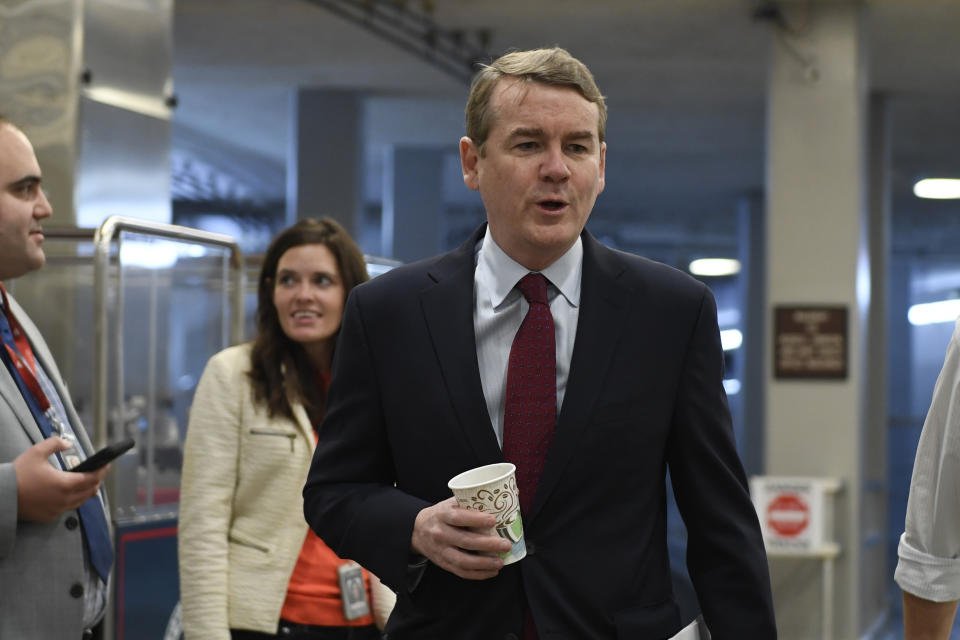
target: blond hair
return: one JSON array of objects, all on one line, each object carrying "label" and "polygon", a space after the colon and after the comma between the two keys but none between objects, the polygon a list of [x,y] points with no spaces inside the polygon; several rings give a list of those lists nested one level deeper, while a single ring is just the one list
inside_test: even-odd
[{"label": "blond hair", "polygon": [[604,142],[607,113],[605,101],[590,71],[584,64],[562,48],[555,48],[509,52],[488,65],[484,65],[473,80],[465,112],[466,118],[466,134],[482,152],[492,125],[492,115],[490,111],[490,99],[496,84],[504,77],[520,79],[527,82],[539,82],[550,85],[571,87],[575,89],[587,100],[598,106],[598,125],[599,141]]}]

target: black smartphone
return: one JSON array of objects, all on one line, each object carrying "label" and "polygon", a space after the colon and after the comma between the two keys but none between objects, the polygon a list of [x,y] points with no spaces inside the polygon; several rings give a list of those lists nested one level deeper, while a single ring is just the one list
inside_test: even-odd
[{"label": "black smartphone", "polygon": [[70,470],[74,472],[83,472],[96,470],[102,467],[133,447],[136,442],[132,439],[128,438],[118,442],[108,445],[95,453]]}]

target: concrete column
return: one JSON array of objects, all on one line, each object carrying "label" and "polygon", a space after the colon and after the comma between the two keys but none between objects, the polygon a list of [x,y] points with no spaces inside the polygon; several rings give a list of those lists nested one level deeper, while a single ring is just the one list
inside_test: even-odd
[{"label": "concrete column", "polygon": [[290,142],[287,170],[287,225],[307,217],[331,217],[341,223],[348,232],[358,237],[362,217],[362,191],[364,131],[363,96],[357,92],[351,91],[299,88],[292,93]]},{"label": "concrete column", "polygon": [[0,5],[0,110],[23,129],[34,145],[44,176],[44,184],[54,210],[51,226],[97,227],[105,217],[116,214],[165,222],[170,220],[169,124],[171,112],[172,0],[158,0],[148,3],[118,3],[107,0],[28,0]]},{"label": "concrete column", "polygon": [[381,250],[383,255],[407,262],[418,260],[442,252],[441,237],[443,211],[443,187],[444,149],[399,146],[386,148],[383,166],[384,189],[383,194]]},{"label": "concrete column", "polygon": [[[915,275],[914,256],[892,253],[890,260],[891,264],[888,289],[889,303],[887,317],[889,334],[896,337],[888,345],[888,366],[887,399],[889,426],[885,442],[887,449],[887,469],[886,484],[888,488],[887,517],[886,562],[887,572],[885,582],[888,587],[892,616],[902,616],[902,598],[900,590],[892,580],[892,574],[898,560],[897,550],[900,533],[904,530],[906,509],[917,444],[926,409],[915,409],[911,401],[914,395],[914,332],[906,313],[911,303],[911,283]],[[932,379],[925,387],[927,394],[925,399],[928,403],[932,395],[933,383]],[[939,346],[946,348],[945,342]]]},{"label": "concrete column", "polygon": [[[832,603],[832,638],[858,638],[873,622],[877,602],[886,583],[864,566],[879,556],[866,540],[874,525],[863,513],[870,479],[874,477],[873,452],[864,452],[867,438],[877,437],[876,415],[867,408],[881,390],[876,372],[885,366],[885,350],[874,341],[871,332],[881,335],[874,314],[882,313],[875,291],[883,286],[883,272],[873,264],[881,245],[882,230],[875,226],[868,196],[869,165],[866,41],[859,2],[814,3],[802,33],[778,33],[772,48],[768,105],[766,322],[769,348],[773,349],[773,309],[779,305],[844,306],[848,312],[847,376],[843,379],[774,379],[772,357],[766,357],[766,474],[835,477],[844,483],[835,505],[834,537],[843,550],[836,561]],[[779,628],[783,638],[820,638],[822,621],[820,564],[814,559],[770,559]]]},{"label": "concrete column", "polygon": [[870,262],[870,302],[867,320],[865,378],[861,393],[864,403],[865,422],[861,437],[862,455],[861,468],[863,491],[860,506],[860,539],[861,544],[859,606],[861,629],[867,630],[884,621],[889,608],[886,586],[894,569],[888,565],[885,545],[889,494],[887,482],[888,404],[887,384],[888,372],[888,324],[890,245],[891,230],[890,139],[889,104],[884,96],[875,95],[870,98],[867,149],[868,189],[867,193],[868,217],[866,233]]},{"label": "concrete column", "polygon": [[4,115],[21,127],[31,140],[44,175],[44,185],[55,213],[51,224],[66,226],[75,224],[74,195],[74,168],[77,152],[78,85],[82,60],[83,3],[79,0],[51,0],[46,2],[27,0],[0,12],[0,106]]}]

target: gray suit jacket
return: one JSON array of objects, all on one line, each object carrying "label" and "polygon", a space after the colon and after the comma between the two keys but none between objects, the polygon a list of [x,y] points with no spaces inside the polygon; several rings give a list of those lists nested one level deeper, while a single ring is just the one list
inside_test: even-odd
[{"label": "gray suit jacket", "polygon": [[[12,462],[22,452],[44,438],[7,367],[0,363],[0,638],[6,640],[61,639],[80,638],[82,634],[83,595],[80,591],[84,583],[83,542],[77,512],[73,510],[64,513],[52,523],[21,522],[17,518],[17,484]],[[91,444],[75,412],[59,371],[40,333],[24,311],[13,299],[9,298],[13,312],[28,337],[36,357],[55,385],[64,403],[77,438],[88,455],[92,452]]]}]

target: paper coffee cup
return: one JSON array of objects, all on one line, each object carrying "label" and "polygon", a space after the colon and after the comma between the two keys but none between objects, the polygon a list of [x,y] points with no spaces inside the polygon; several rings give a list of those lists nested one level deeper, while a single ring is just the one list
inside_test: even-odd
[{"label": "paper coffee cup", "polygon": [[455,476],[448,483],[461,508],[472,509],[495,515],[497,525],[489,531],[491,535],[498,535],[512,542],[512,549],[500,555],[505,565],[518,561],[526,555],[518,491],[515,476],[515,465],[511,463],[496,463],[471,469]]}]

